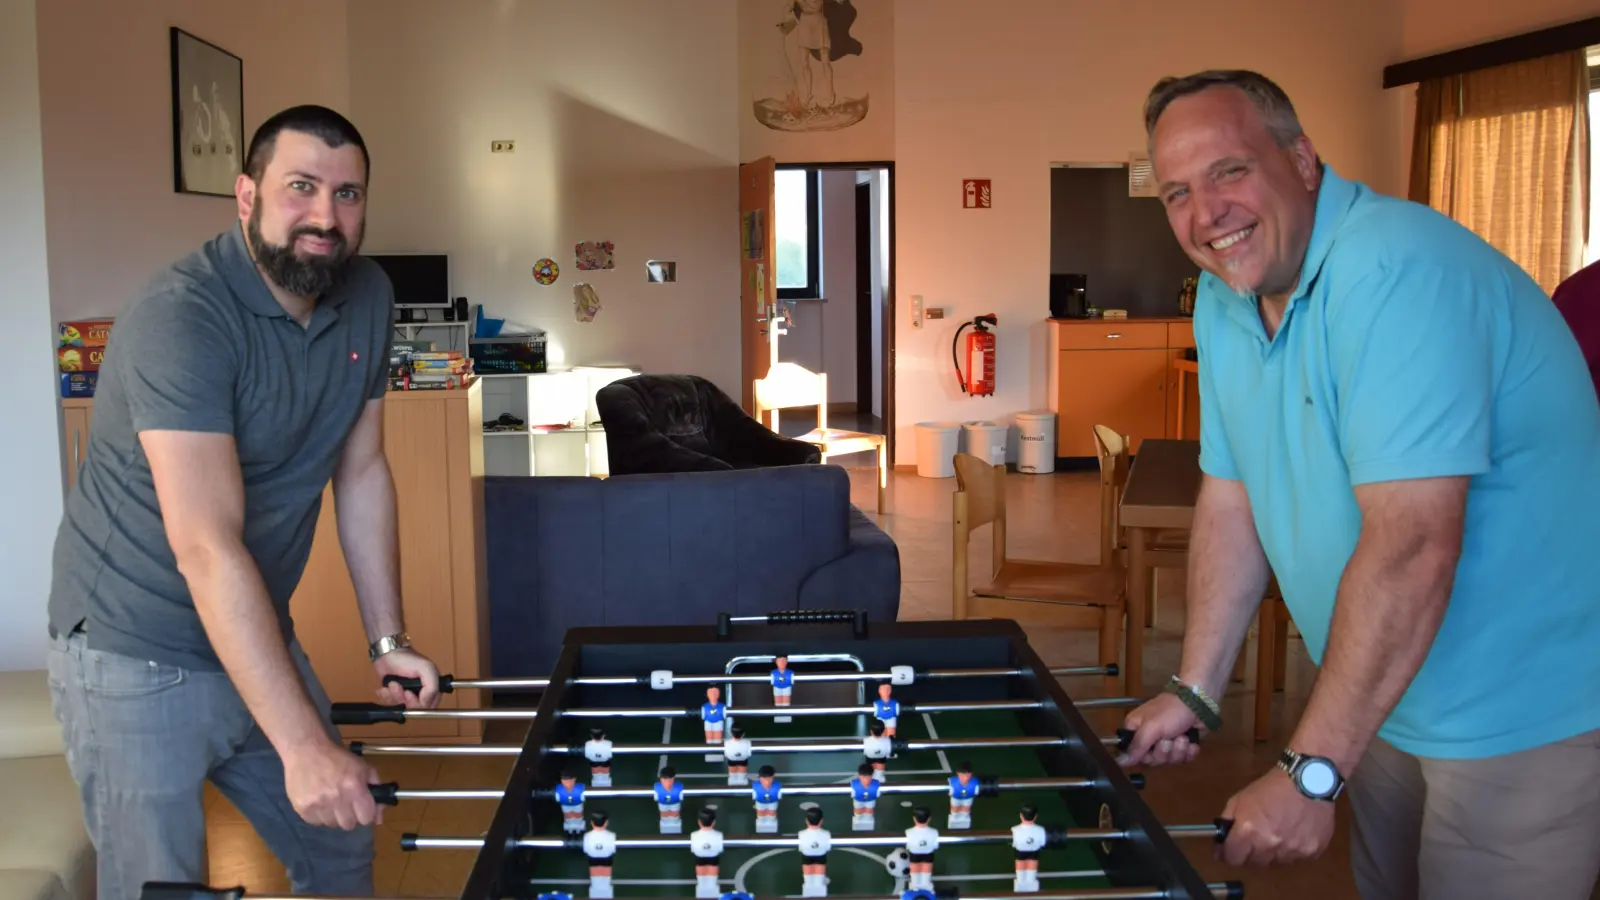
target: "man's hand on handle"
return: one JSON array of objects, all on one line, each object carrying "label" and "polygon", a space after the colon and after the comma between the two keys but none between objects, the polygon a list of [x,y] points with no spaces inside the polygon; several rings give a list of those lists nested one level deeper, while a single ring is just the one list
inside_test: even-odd
[{"label": "man's hand on handle", "polygon": [[[440,675],[436,666],[431,660],[412,649],[397,649],[381,656],[373,664],[380,684],[376,692],[379,702],[390,705],[403,705],[408,709],[434,709],[440,700]],[[420,679],[422,686],[420,694],[410,693],[398,684],[384,684],[384,678],[389,675]]]},{"label": "man's hand on handle", "polygon": [[1214,855],[1230,865],[1280,865],[1318,858],[1329,846],[1335,827],[1335,803],[1303,796],[1283,769],[1276,767],[1231,797],[1221,816],[1235,821],[1226,841]]},{"label": "man's hand on handle", "polygon": [[293,808],[307,823],[350,831],[360,827],[382,822],[382,808],[374,800],[369,785],[383,783],[373,766],[333,741],[323,741],[283,755],[286,791]]},{"label": "man's hand on handle", "polygon": [[1197,729],[1203,738],[1207,732],[1195,714],[1174,694],[1162,694],[1134,709],[1125,719],[1124,727],[1136,733],[1126,753],[1117,760],[1120,766],[1142,765],[1153,766],[1193,762],[1197,758],[1200,748],[1186,736],[1190,729]]}]

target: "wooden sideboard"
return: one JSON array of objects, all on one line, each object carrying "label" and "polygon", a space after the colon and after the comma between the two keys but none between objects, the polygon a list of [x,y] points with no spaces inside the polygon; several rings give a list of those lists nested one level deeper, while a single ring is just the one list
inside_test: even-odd
[{"label": "wooden sideboard", "polygon": [[[384,443],[397,494],[402,602],[407,629],[416,647],[438,665],[441,672],[464,678],[483,677],[489,670],[488,610],[483,508],[482,382],[461,390],[390,392],[385,400]],[[377,682],[367,656],[367,640],[339,542],[332,487],[324,487],[323,503],[308,564],[291,604],[296,633],[326,691],[334,701],[373,701]],[[433,742],[476,742],[482,739],[481,719],[417,719],[402,725],[351,726],[342,729],[348,739]],[[62,401],[70,484],[74,482],[89,439],[93,400],[67,399]],[[442,695],[440,708],[477,708],[489,700],[473,689]]]},{"label": "wooden sideboard", "polygon": [[1097,453],[1092,433],[1093,425],[1106,425],[1130,437],[1135,454],[1142,439],[1198,436],[1199,406],[1196,378],[1184,379],[1186,395],[1183,436],[1177,433],[1179,375],[1173,363],[1194,347],[1192,324],[1189,318],[1132,318],[1120,320],[1096,319],[1049,319],[1049,407],[1057,416],[1057,456],[1062,457],[1095,457]]}]

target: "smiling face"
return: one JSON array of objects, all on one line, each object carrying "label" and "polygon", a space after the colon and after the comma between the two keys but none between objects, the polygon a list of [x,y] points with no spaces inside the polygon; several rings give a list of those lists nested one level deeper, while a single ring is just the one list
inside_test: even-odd
[{"label": "smiling face", "polygon": [[1281,147],[1261,113],[1243,91],[1223,85],[1178,98],[1166,108],[1151,137],[1151,159],[1169,222],[1180,245],[1196,264],[1224,281],[1236,291],[1282,301],[1295,289],[1312,230],[1321,169],[1311,140],[1302,135]]},{"label": "smiling face", "polygon": [[295,296],[317,298],[336,283],[347,262],[358,250],[363,239],[366,204],[366,161],[360,148],[349,142],[335,149],[314,135],[286,129],[276,136],[271,156],[258,182],[241,173],[236,184],[238,207],[255,261],[280,288]]}]

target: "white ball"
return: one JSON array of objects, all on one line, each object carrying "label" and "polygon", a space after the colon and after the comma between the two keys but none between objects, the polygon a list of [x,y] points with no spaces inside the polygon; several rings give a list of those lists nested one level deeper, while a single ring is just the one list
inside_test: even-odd
[{"label": "white ball", "polygon": [[909,872],[910,856],[909,851],[904,848],[898,848],[885,855],[885,867],[891,877],[898,878],[905,876]]}]

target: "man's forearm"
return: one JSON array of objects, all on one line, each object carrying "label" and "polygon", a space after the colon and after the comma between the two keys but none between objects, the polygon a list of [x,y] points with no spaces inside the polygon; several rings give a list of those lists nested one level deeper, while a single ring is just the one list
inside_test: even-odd
[{"label": "man's forearm", "polygon": [[191,550],[178,560],[206,634],[239,695],[270,741],[283,755],[329,739],[321,717],[305,691],[297,665],[291,657],[258,567],[242,543],[232,542],[224,546]]},{"label": "man's forearm", "polygon": [[1200,685],[1214,697],[1221,697],[1268,581],[1268,568],[1243,489],[1238,484],[1207,479],[1197,502],[1190,542],[1185,632],[1179,677],[1187,683]]},{"label": "man's forearm", "polygon": [[356,471],[337,473],[334,484],[338,533],[369,641],[404,630],[399,583],[397,507],[393,481],[385,459],[380,455]]},{"label": "man's forearm", "polygon": [[1290,744],[1296,752],[1330,758],[1346,778],[1352,773],[1381,725],[1401,698],[1426,657],[1448,605],[1459,551],[1442,542],[1412,542],[1402,547],[1380,535],[1364,532],[1341,578],[1321,670]]}]

